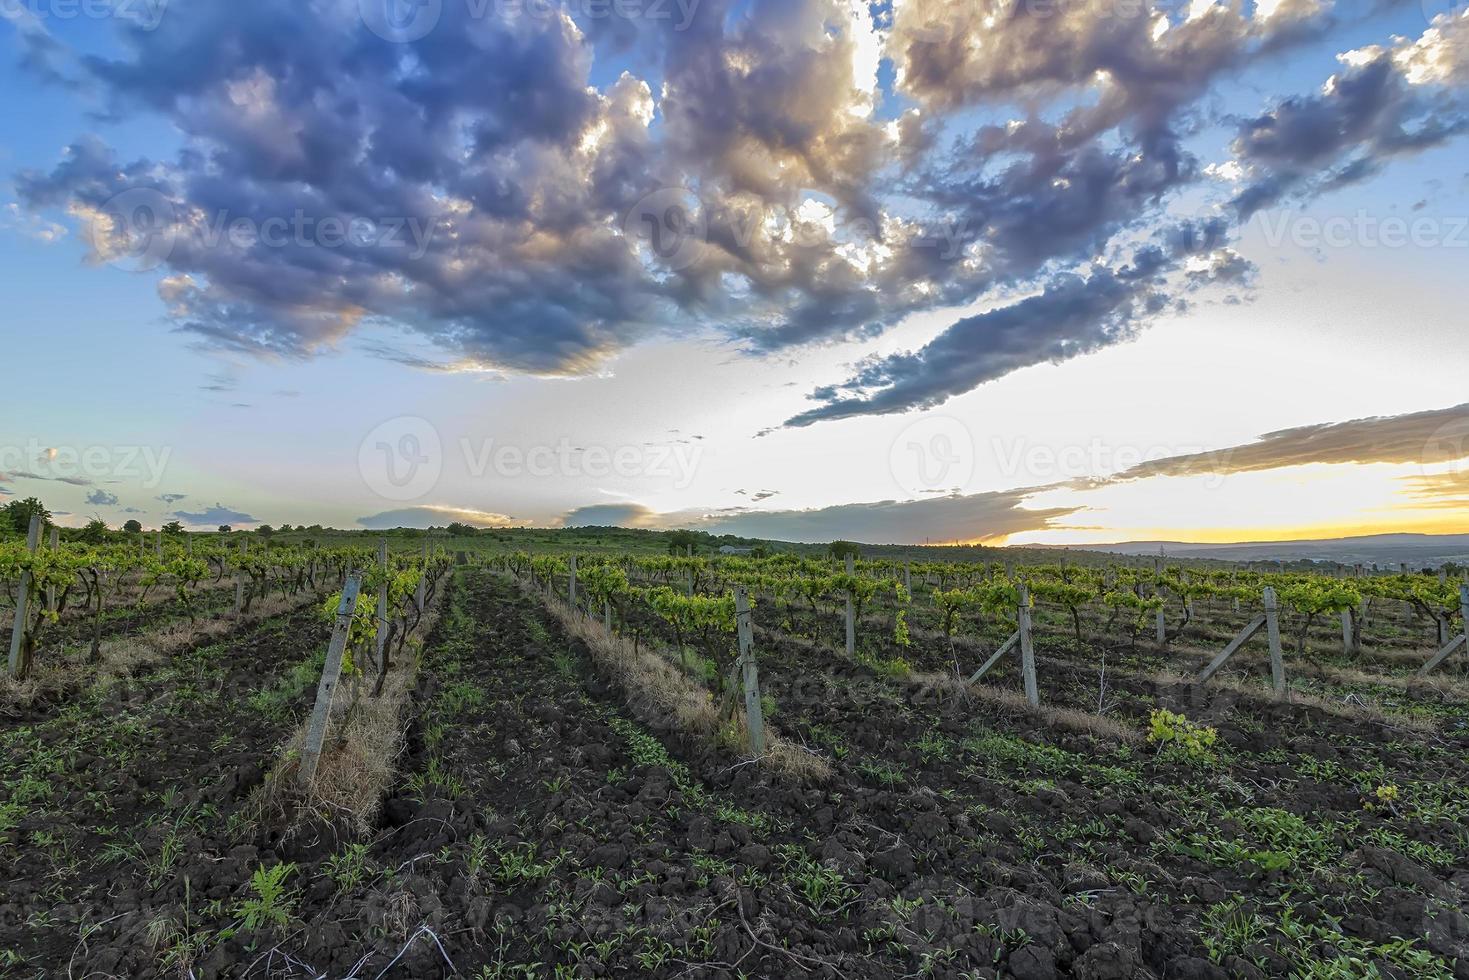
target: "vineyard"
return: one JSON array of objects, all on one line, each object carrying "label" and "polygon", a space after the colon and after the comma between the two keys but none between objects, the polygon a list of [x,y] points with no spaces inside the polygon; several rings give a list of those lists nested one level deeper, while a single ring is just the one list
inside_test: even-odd
[{"label": "vineyard", "polygon": [[1469,978],[1469,713],[1468,586],[1448,574],[1275,574],[1218,565],[868,559],[862,557],[657,555],[590,549],[480,550],[408,540],[364,546],[167,535],[97,544],[44,541],[36,528],[28,541],[0,543],[8,664],[0,710],[0,976],[563,977]]}]

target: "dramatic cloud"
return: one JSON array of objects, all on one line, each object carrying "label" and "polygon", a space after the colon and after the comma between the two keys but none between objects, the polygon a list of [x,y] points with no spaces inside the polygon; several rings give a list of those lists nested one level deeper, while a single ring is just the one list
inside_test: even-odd
[{"label": "dramatic cloud", "polygon": [[98,506],[116,506],[119,502],[119,496],[101,489],[97,489],[87,495],[86,502],[91,505]]},{"label": "dramatic cloud", "polygon": [[452,523],[460,523],[482,528],[492,528],[518,526],[515,519],[506,515],[470,509],[444,506],[423,506],[399,509],[358,518],[357,523],[368,530],[388,530],[401,527],[419,529],[434,527],[444,527]]},{"label": "dramatic cloud", "polygon": [[171,516],[181,521],[194,525],[227,525],[257,523],[257,519],[250,515],[216,503],[215,505],[202,511],[194,513],[180,511],[174,512]]},{"label": "dramatic cloud", "polygon": [[1400,415],[1309,425],[1267,433],[1252,443],[1212,451],[1149,461],[1130,468],[1104,481],[1145,479],[1149,477],[1239,473],[1313,464],[1362,464],[1381,463],[1430,465],[1469,458],[1469,403],[1455,407]]},{"label": "dramatic cloud", "polygon": [[[1252,272],[1220,233],[1183,250],[1167,238],[1178,193],[1226,169],[1243,183],[1237,211],[1340,184],[1394,156],[1439,143],[1463,128],[1448,91],[1465,81],[1462,21],[1443,16],[1422,37],[1355,52],[1320,96],[1286,101],[1242,126],[1230,162],[1195,159],[1206,101],[1218,84],[1331,29],[1337,17],[1326,0],[1172,6],[996,0],[704,0],[630,18],[589,7],[444,3],[432,31],[397,43],[393,24],[362,22],[357,3],[174,4],[159,21],[126,26],[121,55],[74,57],[29,18],[21,32],[30,68],[53,82],[96,89],[111,119],[156,115],[184,136],[175,157],[127,159],[96,137],[78,137],[52,169],[17,175],[19,199],[40,222],[69,214],[89,241],[92,259],[155,272],[168,316],[199,343],[249,356],[306,358],[370,327],[412,334],[431,354],[408,354],[376,337],[371,350],[420,368],[584,375],[644,336],[677,332],[725,335],[755,354],[877,336],[913,312],[1007,302],[959,323],[925,350],[860,366],[858,377],[815,393],[819,406],[789,424],[930,405],[1026,366],[1068,358],[1123,341],[1205,284],[1237,285]],[[205,390],[227,392],[229,379],[209,379]]]},{"label": "dramatic cloud", "polygon": [[1415,508],[1424,507],[1456,511],[1463,513],[1469,512],[1469,470],[1408,478],[1404,482],[1413,501],[1403,506]]}]

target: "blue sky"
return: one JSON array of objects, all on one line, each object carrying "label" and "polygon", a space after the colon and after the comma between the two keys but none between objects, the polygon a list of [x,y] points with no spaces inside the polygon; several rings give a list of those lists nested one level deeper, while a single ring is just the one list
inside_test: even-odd
[{"label": "blue sky", "polygon": [[[790,536],[1071,542],[1166,536],[1213,540],[1465,527],[1464,264],[1469,254],[1469,169],[1464,152],[1469,14],[1445,4],[1144,7],[1118,3],[999,7],[914,0],[878,12],[839,0],[693,4],[687,31],[655,18],[598,19],[574,2],[539,20],[451,0],[422,38],[374,35],[372,3],[119,5],[122,16],[70,16],[66,5],[29,0],[0,17],[0,178],[0,260],[7,271],[6,341],[19,370],[0,397],[0,489],[40,497],[72,519],[324,524],[625,522]],[[1256,446],[1279,429],[1332,437],[1331,449],[1241,471],[1219,453],[1204,472],[1123,476],[1137,461]],[[108,203],[140,187],[168,203],[170,250],[142,270]],[[377,238],[363,247],[259,240],[263,219],[303,212],[311,222],[364,220]],[[669,218],[683,204],[689,224],[655,229],[681,246],[671,254],[641,232]],[[72,474],[66,454],[101,449],[109,462]],[[240,218],[256,238],[210,235]],[[143,31],[126,18],[152,11],[158,26]]]}]

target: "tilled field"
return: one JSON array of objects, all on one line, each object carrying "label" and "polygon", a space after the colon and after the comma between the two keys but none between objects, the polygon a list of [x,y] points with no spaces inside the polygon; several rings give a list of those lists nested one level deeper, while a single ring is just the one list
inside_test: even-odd
[{"label": "tilled field", "polygon": [[[300,682],[325,639],[320,624],[289,620],[269,624],[217,655],[195,653],[172,672],[202,671],[208,680],[109,708],[105,701],[6,741],[0,826],[0,968],[17,976],[608,977],[1468,977],[1469,741],[1461,730],[1421,731],[1238,691],[1159,681],[1130,663],[1107,678],[1107,720],[1089,723],[1100,689],[1095,665],[1042,653],[1042,698],[1066,711],[1035,714],[1000,692],[1017,684],[1008,664],[972,694],[761,629],[756,641],[769,716],[780,731],[831,761],[836,775],[820,787],[784,783],[731,751],[682,737],[665,718],[635,716],[536,599],[502,576],[470,568],[460,573],[425,657],[408,751],[374,837],[355,842],[326,831],[289,838],[251,821],[251,793],[311,694]],[[1160,753],[1143,739],[1152,707],[1167,707],[1218,730],[1218,742],[1205,754]]]}]

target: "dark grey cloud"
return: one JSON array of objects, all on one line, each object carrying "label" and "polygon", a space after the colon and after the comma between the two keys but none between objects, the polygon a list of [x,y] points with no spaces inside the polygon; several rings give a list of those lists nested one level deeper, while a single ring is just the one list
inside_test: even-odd
[{"label": "dark grey cloud", "polygon": [[564,516],[560,522],[563,527],[619,527],[642,528],[662,526],[666,523],[666,517],[638,503],[591,505],[575,509]]},{"label": "dark grey cloud", "polygon": [[424,506],[404,508],[361,517],[356,520],[359,525],[370,530],[388,530],[400,527],[419,529],[447,526],[451,523],[460,523],[482,528],[511,526],[515,521],[511,516],[460,508]]},{"label": "dark grey cloud", "polygon": [[94,485],[94,480],[82,477],[53,475],[31,471],[16,471],[7,475],[13,479],[23,479],[62,483],[80,487],[89,487]]},{"label": "dark grey cloud", "polygon": [[119,497],[115,494],[101,489],[97,489],[87,495],[86,502],[91,505],[98,506],[116,506],[119,502]]},{"label": "dark grey cloud", "polygon": [[[1101,482],[1143,479],[1150,477],[1240,473],[1314,464],[1436,464],[1469,458],[1469,403],[1455,407],[1389,416],[1382,416],[1300,426],[1264,434],[1254,442],[1212,451],[1171,457],[1141,463]],[[1432,486],[1438,478],[1429,476],[1423,486]]]},{"label": "dark grey cloud", "polygon": [[816,509],[737,513],[707,516],[696,523],[700,529],[718,533],[803,542],[816,542],[844,539],[886,544],[921,544],[927,541],[1003,541],[1008,535],[1056,527],[1081,508],[1049,508],[1029,509],[1024,505],[1036,490],[1021,490],[950,496],[912,501],[888,501],[838,505]]},{"label": "dark grey cloud", "polygon": [[179,520],[194,525],[247,524],[256,522],[256,518],[246,513],[235,510],[219,503],[198,512],[177,511],[169,515]]},{"label": "dark grey cloud", "polygon": [[1469,104],[1460,85],[1469,69],[1469,12],[1444,15],[1423,38],[1386,48],[1370,48],[1353,54],[1346,69],[1331,78],[1320,94],[1285,99],[1267,112],[1242,122],[1232,148],[1252,177],[1234,202],[1244,220],[1263,208],[1345,186],[1376,175],[1390,160],[1438,146],[1469,131]]},{"label": "dark grey cloud", "polygon": [[1168,237],[1166,248],[1153,246],[1137,250],[1128,264],[1118,269],[1095,266],[1088,275],[1058,274],[1038,294],[955,323],[922,349],[865,362],[846,383],[816,390],[812,397],[822,404],[790,418],[785,425],[796,427],[853,416],[890,414],[931,407],[1018,370],[1044,363],[1058,363],[1124,341],[1137,333],[1151,318],[1178,304],[1166,286],[1166,277],[1192,254],[1213,253],[1224,243],[1222,223],[1177,228]]}]

